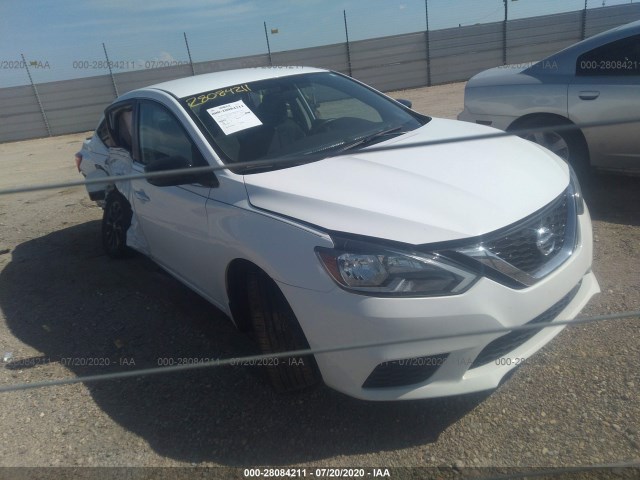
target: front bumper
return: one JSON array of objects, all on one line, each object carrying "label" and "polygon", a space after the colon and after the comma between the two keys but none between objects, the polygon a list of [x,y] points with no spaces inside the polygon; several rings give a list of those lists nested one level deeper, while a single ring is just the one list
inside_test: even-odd
[{"label": "front bumper", "polygon": [[[577,287],[571,298],[555,312],[552,321],[573,319],[593,295],[599,292],[599,286],[591,270],[592,252],[591,222],[587,211],[579,217],[581,242],[569,260],[534,286],[521,290],[515,290],[483,277],[469,291],[457,296],[427,298],[384,298],[356,295],[338,288],[326,293],[303,289],[284,284],[280,287],[292,306],[312,348],[325,348],[345,345],[418,339],[523,325],[547,312]],[[504,334],[477,335],[437,340],[426,340],[315,355],[326,385],[354,397],[369,400],[406,400],[463,394],[495,388],[506,374],[546,344],[562,330],[561,326],[544,329],[499,358],[474,368],[473,363],[486,346]],[[362,387],[376,367],[386,362],[419,358],[439,354],[448,354],[428,380],[408,385],[379,388]]]}]

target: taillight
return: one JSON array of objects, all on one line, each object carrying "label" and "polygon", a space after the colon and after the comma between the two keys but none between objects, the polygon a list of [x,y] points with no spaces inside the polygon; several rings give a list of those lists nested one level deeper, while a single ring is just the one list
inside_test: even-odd
[{"label": "taillight", "polygon": [[75,154],[75,163],[78,170],[80,173],[80,166],[82,162],[83,158],[81,153],[79,152]]}]

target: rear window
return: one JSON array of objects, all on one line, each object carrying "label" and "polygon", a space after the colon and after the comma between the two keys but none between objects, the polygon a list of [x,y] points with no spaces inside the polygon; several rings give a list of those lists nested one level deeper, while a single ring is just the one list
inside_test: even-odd
[{"label": "rear window", "polygon": [[627,76],[640,75],[640,35],[630,37],[610,43],[592,50],[583,54],[578,58],[576,68],[576,74],[580,76]]}]

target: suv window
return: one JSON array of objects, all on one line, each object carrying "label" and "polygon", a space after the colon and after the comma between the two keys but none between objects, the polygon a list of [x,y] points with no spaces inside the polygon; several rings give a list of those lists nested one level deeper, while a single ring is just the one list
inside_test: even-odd
[{"label": "suv window", "polygon": [[148,101],[139,103],[139,136],[140,162],[145,165],[160,159],[171,157],[180,157],[186,159],[190,166],[203,166],[208,165],[197,147],[193,142],[176,117],[163,106],[155,102]]},{"label": "suv window", "polygon": [[577,60],[576,73],[579,76],[621,76],[640,75],[640,35],[636,35],[631,37],[615,41],[582,54]]}]

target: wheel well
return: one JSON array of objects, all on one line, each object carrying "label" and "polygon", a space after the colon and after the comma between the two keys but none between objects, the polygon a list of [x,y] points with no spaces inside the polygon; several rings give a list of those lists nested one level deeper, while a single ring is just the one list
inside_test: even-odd
[{"label": "wheel well", "polygon": [[[569,119],[560,115],[547,113],[535,113],[523,116],[514,121],[507,129],[508,132],[521,129],[524,129],[538,125],[542,126],[565,125],[577,125]],[[577,128],[566,132],[575,134],[574,138],[581,143],[584,153],[587,166],[590,162],[589,155],[589,147],[585,137],[581,129]]]},{"label": "wheel well", "polygon": [[552,125],[565,124],[574,124],[569,119],[560,115],[547,113],[534,113],[526,115],[515,120],[507,129],[507,131],[518,130],[516,129],[526,128],[527,125],[542,124]]},{"label": "wheel well", "polygon": [[[556,125],[574,125],[576,124],[569,119],[560,115],[547,113],[535,113],[533,114],[529,114],[519,118],[512,123],[507,129],[507,131],[511,131],[521,129],[523,129],[537,125],[543,126],[545,125],[549,126]],[[575,132],[576,136],[580,138],[585,146],[587,145],[586,140],[580,128],[577,128],[571,132]]]},{"label": "wheel well", "polygon": [[125,196],[119,191],[115,185],[116,184],[108,184],[106,185],[105,186],[105,200],[109,195],[114,194],[118,194],[124,197]]},{"label": "wheel well", "polygon": [[107,202],[109,198],[114,195],[120,195],[126,202],[130,208],[132,208],[131,204],[127,198],[120,192],[114,184],[109,184],[105,186],[104,194],[104,198],[98,201],[98,205],[104,210],[106,207]]},{"label": "wheel well", "polygon": [[232,319],[240,331],[247,332],[251,330],[251,325],[247,287],[247,276],[249,272],[260,268],[248,260],[240,259],[234,259],[229,265],[227,269],[226,280],[226,285]]}]

